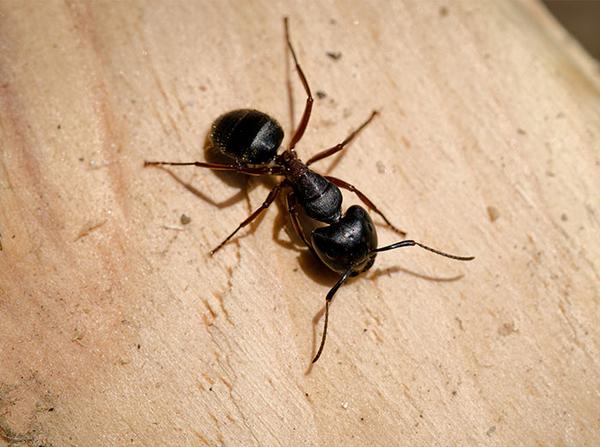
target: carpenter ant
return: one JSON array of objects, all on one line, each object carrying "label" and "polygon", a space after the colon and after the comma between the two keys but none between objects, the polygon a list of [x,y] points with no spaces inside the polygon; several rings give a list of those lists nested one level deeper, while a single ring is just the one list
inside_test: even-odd
[{"label": "carpenter ant", "polygon": [[467,261],[474,259],[474,257],[466,257],[449,254],[427,246],[413,240],[405,240],[383,247],[377,247],[377,234],[371,218],[362,207],[355,205],[350,207],[342,218],[328,226],[316,228],[311,233],[312,250],[317,254],[321,261],[331,269],[342,274],[337,282],[326,296],[325,319],[321,343],[312,363],[317,362],[323,350],[326,338],[329,309],[329,305],[339,287],[349,278],[357,275],[369,269],[374,263],[377,253],[403,247],[418,246],[433,253],[456,260]]},{"label": "carpenter ant", "polygon": [[[299,64],[289,36],[288,19],[284,18],[285,38],[297,72],[307,96],[303,114],[286,150],[277,155],[285,134],[277,121],[265,113],[250,109],[241,109],[228,112],[222,115],[213,123],[209,138],[211,145],[233,160],[232,164],[225,164],[202,162],[176,162],[146,161],[143,166],[193,166],[257,176],[272,175],[284,176],[283,180],[272,188],[264,202],[228,236],[210,252],[212,256],[242,228],[248,225],[273,203],[283,190],[287,190],[286,201],[293,228],[306,246],[331,270],[342,273],[339,279],[326,296],[325,319],[321,343],[313,362],[318,360],[322,352],[326,337],[330,302],[336,292],[347,279],[368,270],[373,264],[378,252],[409,246],[418,246],[442,256],[465,261],[475,258],[451,255],[426,246],[418,242],[406,240],[387,246],[377,248],[377,234],[371,218],[364,208],[354,204],[342,215],[342,197],[339,187],[354,192],[364,204],[381,216],[388,226],[403,237],[407,234],[395,227],[368,197],[351,184],[332,176],[323,176],[311,170],[309,165],[342,151],[374,118],[379,112],[373,111],[369,117],[341,143],[318,153],[305,162],[298,158],[295,148],[306,130],[311,114],[313,99],[308,82]],[[299,223],[298,204],[309,218],[328,225],[314,228],[309,241]]]}]

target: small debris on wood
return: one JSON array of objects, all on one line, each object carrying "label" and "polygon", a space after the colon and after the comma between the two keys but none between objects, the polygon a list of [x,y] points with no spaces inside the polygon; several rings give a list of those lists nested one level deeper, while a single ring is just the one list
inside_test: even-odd
[{"label": "small debris on wood", "polygon": [[182,214],[180,218],[180,221],[182,225],[186,225],[190,223],[191,222],[191,218],[188,216],[184,214]]},{"label": "small debris on wood", "polygon": [[98,222],[90,222],[83,226],[76,238],[75,237],[74,241],[77,241],[87,236],[91,233],[103,226],[107,221],[106,218],[105,220]]},{"label": "small debris on wood", "polygon": [[455,317],[455,320],[458,324],[460,330],[463,331],[464,331],[464,328],[462,320],[458,317]]},{"label": "small debris on wood", "polygon": [[448,8],[444,6],[441,6],[439,10],[439,15],[442,17],[446,17],[448,14]]},{"label": "small debris on wood", "polygon": [[316,93],[317,99],[323,99],[327,97],[327,95],[324,91],[320,90],[316,91]]},{"label": "small debris on wood", "polygon": [[341,59],[342,55],[342,53],[338,51],[338,52],[333,51],[329,51],[325,53],[327,54],[326,55],[333,60],[337,60]]},{"label": "small debris on wood", "polygon": [[515,326],[514,322],[507,322],[498,327],[498,334],[502,336],[508,336],[512,334],[520,332],[515,328]]},{"label": "small debris on wood", "polygon": [[500,215],[498,210],[494,207],[492,206],[488,206],[487,209],[488,215],[490,222],[494,222],[498,219]]},{"label": "small debris on wood", "polygon": [[84,336],[78,329],[76,329],[74,335],[71,340],[73,342],[78,344],[83,347],[84,346],[85,346],[82,342],[82,340]]}]

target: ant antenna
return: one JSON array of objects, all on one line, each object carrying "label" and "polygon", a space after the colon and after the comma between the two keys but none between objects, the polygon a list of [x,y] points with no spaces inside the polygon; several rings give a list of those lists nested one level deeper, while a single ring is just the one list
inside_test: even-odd
[{"label": "ant antenna", "polygon": [[424,249],[439,255],[453,259],[463,261],[470,261],[476,258],[473,256],[466,257],[449,254],[427,246],[413,240],[405,240],[393,244],[375,249],[370,252],[372,254],[376,253],[404,247],[413,246],[418,246]]},{"label": "ant antenna", "polygon": [[352,269],[350,269],[343,273],[341,277],[328,293],[326,297],[325,317],[323,333],[321,342],[317,353],[312,361],[313,364],[319,359],[322,353],[324,346],[326,338],[328,323],[329,306],[331,301],[333,297],[337,291],[341,286],[350,276]]}]

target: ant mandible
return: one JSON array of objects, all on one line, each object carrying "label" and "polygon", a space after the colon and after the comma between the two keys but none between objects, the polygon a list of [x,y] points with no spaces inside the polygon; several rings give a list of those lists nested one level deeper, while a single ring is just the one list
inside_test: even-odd
[{"label": "ant mandible", "polygon": [[[222,115],[213,123],[209,138],[211,145],[233,160],[233,164],[225,164],[202,162],[179,162],[145,161],[143,166],[192,166],[256,176],[275,175],[285,178],[272,188],[264,202],[209,254],[213,255],[241,229],[249,224],[273,203],[283,190],[287,190],[286,201],[294,230],[303,242],[328,268],[342,274],[326,296],[325,319],[321,342],[313,363],[320,358],[326,339],[330,303],[337,291],[346,280],[367,270],[373,265],[377,253],[407,246],[417,246],[442,256],[466,262],[475,258],[451,255],[412,240],[405,240],[386,246],[377,248],[377,234],[370,216],[361,206],[353,205],[342,215],[342,197],[339,187],[354,192],[364,204],[381,216],[387,225],[402,236],[407,234],[393,225],[368,197],[354,186],[336,177],[320,175],[310,169],[309,165],[342,151],[373,119],[379,113],[375,110],[362,124],[340,143],[315,155],[305,162],[299,159],[295,149],[305,132],[311,115],[313,99],[307,79],[299,63],[290,39],[288,20],[286,16],[284,23],[286,41],[297,72],[307,96],[303,115],[286,149],[277,155],[285,134],[277,121],[265,113],[251,109],[241,109],[228,112]],[[306,236],[299,221],[298,204],[309,218],[328,225],[315,228],[311,232],[310,242]]]}]

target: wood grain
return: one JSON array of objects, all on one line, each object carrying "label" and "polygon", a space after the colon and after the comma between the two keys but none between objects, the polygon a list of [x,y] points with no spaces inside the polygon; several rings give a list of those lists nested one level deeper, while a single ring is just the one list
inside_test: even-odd
[{"label": "wood grain", "polygon": [[[595,445],[600,437],[599,221],[600,175],[600,92],[597,66],[534,1],[277,2],[9,1],[0,2],[0,444],[45,446],[204,445]],[[380,254],[374,269],[341,288],[332,309],[328,342],[323,356],[312,370],[308,366],[319,339],[324,295],[337,279],[291,240],[281,203],[212,259],[207,252],[265,199],[270,182],[190,169],[143,169],[143,159],[205,160],[204,142],[212,120],[227,110],[250,106],[277,116],[290,134],[282,17],[290,15],[293,39],[314,92],[321,91],[308,131],[298,148],[304,158],[340,141],[375,108],[382,112],[345,154],[314,166],[360,186],[412,238],[450,252],[478,257],[466,265],[413,249]],[[301,86],[291,71],[297,117],[303,102]],[[377,219],[381,244],[397,240]],[[345,194],[345,206],[357,200]]]}]

